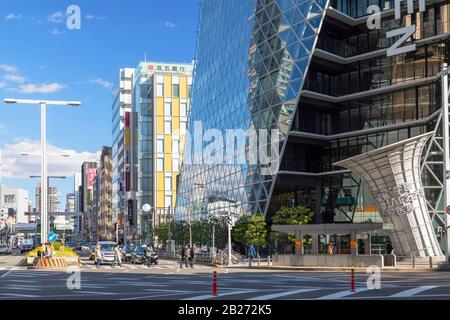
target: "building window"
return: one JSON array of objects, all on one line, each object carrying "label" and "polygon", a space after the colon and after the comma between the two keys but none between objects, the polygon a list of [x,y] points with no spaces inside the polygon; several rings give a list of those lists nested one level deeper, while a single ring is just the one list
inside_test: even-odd
[{"label": "building window", "polygon": [[165,191],[172,191],[172,177],[165,177]]},{"label": "building window", "polygon": [[157,84],[157,97],[164,97],[164,85],[162,84]]},{"label": "building window", "polygon": [[182,117],[186,117],[187,115],[187,104],[185,103],[181,103],[180,106],[180,116]]},{"label": "building window", "polygon": [[167,103],[166,101],[164,108],[164,115],[167,116],[172,116],[172,105],[171,103]]},{"label": "building window", "polygon": [[187,130],[187,125],[186,121],[181,121],[180,124],[180,133],[183,135],[185,135]]},{"label": "building window", "polygon": [[180,152],[180,144],[179,140],[173,140],[172,145],[172,153],[175,154],[179,154]]},{"label": "building window", "polygon": [[172,96],[175,97],[179,97],[180,95],[180,85],[178,84],[172,84]]},{"label": "building window", "polygon": [[157,171],[162,172],[164,172],[164,158],[158,158],[157,161]]},{"label": "building window", "polygon": [[162,139],[158,139],[157,142],[157,153],[164,153],[164,140]]},{"label": "building window", "polygon": [[192,85],[188,85],[188,97],[191,97]]},{"label": "building window", "polygon": [[172,122],[170,121],[166,121],[164,122],[165,134],[171,134],[172,132]]},{"label": "building window", "polygon": [[165,196],[165,207],[167,208],[172,207],[172,197],[170,196]]},{"label": "building window", "polygon": [[180,170],[180,164],[179,159],[173,159],[173,172],[179,172]]}]

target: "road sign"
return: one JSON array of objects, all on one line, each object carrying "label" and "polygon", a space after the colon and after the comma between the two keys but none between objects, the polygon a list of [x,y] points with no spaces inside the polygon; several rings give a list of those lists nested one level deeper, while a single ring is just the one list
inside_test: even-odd
[{"label": "road sign", "polygon": [[54,233],[50,233],[48,236],[48,240],[50,243],[54,243],[57,239],[57,235]]},{"label": "road sign", "polygon": [[446,213],[450,215],[450,205],[446,207]]}]

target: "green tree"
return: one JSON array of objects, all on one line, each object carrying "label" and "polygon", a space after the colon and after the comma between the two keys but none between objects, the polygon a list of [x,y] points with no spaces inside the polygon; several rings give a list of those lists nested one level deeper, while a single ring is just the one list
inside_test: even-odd
[{"label": "green tree", "polygon": [[256,214],[251,216],[249,224],[247,229],[245,233],[245,237],[248,244],[253,244],[256,248],[257,255],[258,261],[258,268],[260,261],[259,253],[259,249],[267,244],[267,224],[263,215],[261,214]]},{"label": "green tree", "polygon": [[[273,225],[298,225],[309,224],[312,220],[314,214],[311,209],[306,207],[300,206],[296,206],[292,207],[281,207],[273,217],[272,222]],[[272,239],[278,241],[283,244],[285,249],[291,242],[295,241],[295,235],[277,232],[272,232]],[[306,242],[311,240],[309,238]]]},{"label": "green tree", "polygon": [[161,243],[166,243],[168,239],[169,224],[165,223],[162,223],[155,227],[155,234],[158,238],[158,241]]},{"label": "green tree", "polygon": [[246,251],[247,249],[247,244],[246,233],[248,229],[250,222],[250,217],[248,216],[241,216],[236,222],[232,230],[232,238],[234,242],[243,245]]}]

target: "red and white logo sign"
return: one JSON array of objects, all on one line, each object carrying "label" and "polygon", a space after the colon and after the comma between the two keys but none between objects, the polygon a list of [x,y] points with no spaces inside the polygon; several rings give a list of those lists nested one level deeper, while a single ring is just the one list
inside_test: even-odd
[{"label": "red and white logo sign", "polygon": [[154,70],[154,66],[152,65],[148,65],[148,69],[149,71],[153,71]]}]

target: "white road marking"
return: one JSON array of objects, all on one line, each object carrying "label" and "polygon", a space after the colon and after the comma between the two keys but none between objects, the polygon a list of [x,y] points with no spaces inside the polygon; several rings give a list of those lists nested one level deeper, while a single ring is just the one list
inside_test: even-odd
[{"label": "white road marking", "polygon": [[5,278],[7,275],[16,270],[15,266],[14,268],[11,269],[3,275],[2,274],[1,278]]},{"label": "white road marking", "polygon": [[420,286],[415,288],[414,288],[403,291],[390,296],[390,298],[404,298],[413,296],[418,293],[428,290],[438,287],[439,286]]},{"label": "white road marking", "polygon": [[31,298],[35,298],[39,296],[33,295],[19,294],[7,293],[5,294],[0,294],[0,295],[8,297],[16,297]]},{"label": "white road marking", "polygon": [[[218,293],[218,296],[223,297],[221,296],[226,296],[243,294],[255,292],[257,292],[257,290],[237,290],[239,291],[223,292]],[[192,297],[183,299],[181,300],[204,300],[216,298],[211,294],[209,294],[207,295],[196,296]]]},{"label": "white road marking", "polygon": [[364,292],[370,290],[367,288],[358,288],[355,293],[350,290],[349,289],[331,294],[317,298],[317,300],[336,300],[342,298],[358,293]]},{"label": "white road marking", "polygon": [[301,289],[290,291],[277,293],[275,294],[270,294],[256,297],[248,299],[246,300],[269,300],[287,296],[296,294],[301,293],[315,291],[321,289],[319,288],[311,288],[307,289]]},{"label": "white road marking", "polygon": [[40,289],[25,287],[26,286],[9,285],[8,285],[3,287],[4,289],[15,290],[33,291],[39,291]]}]

